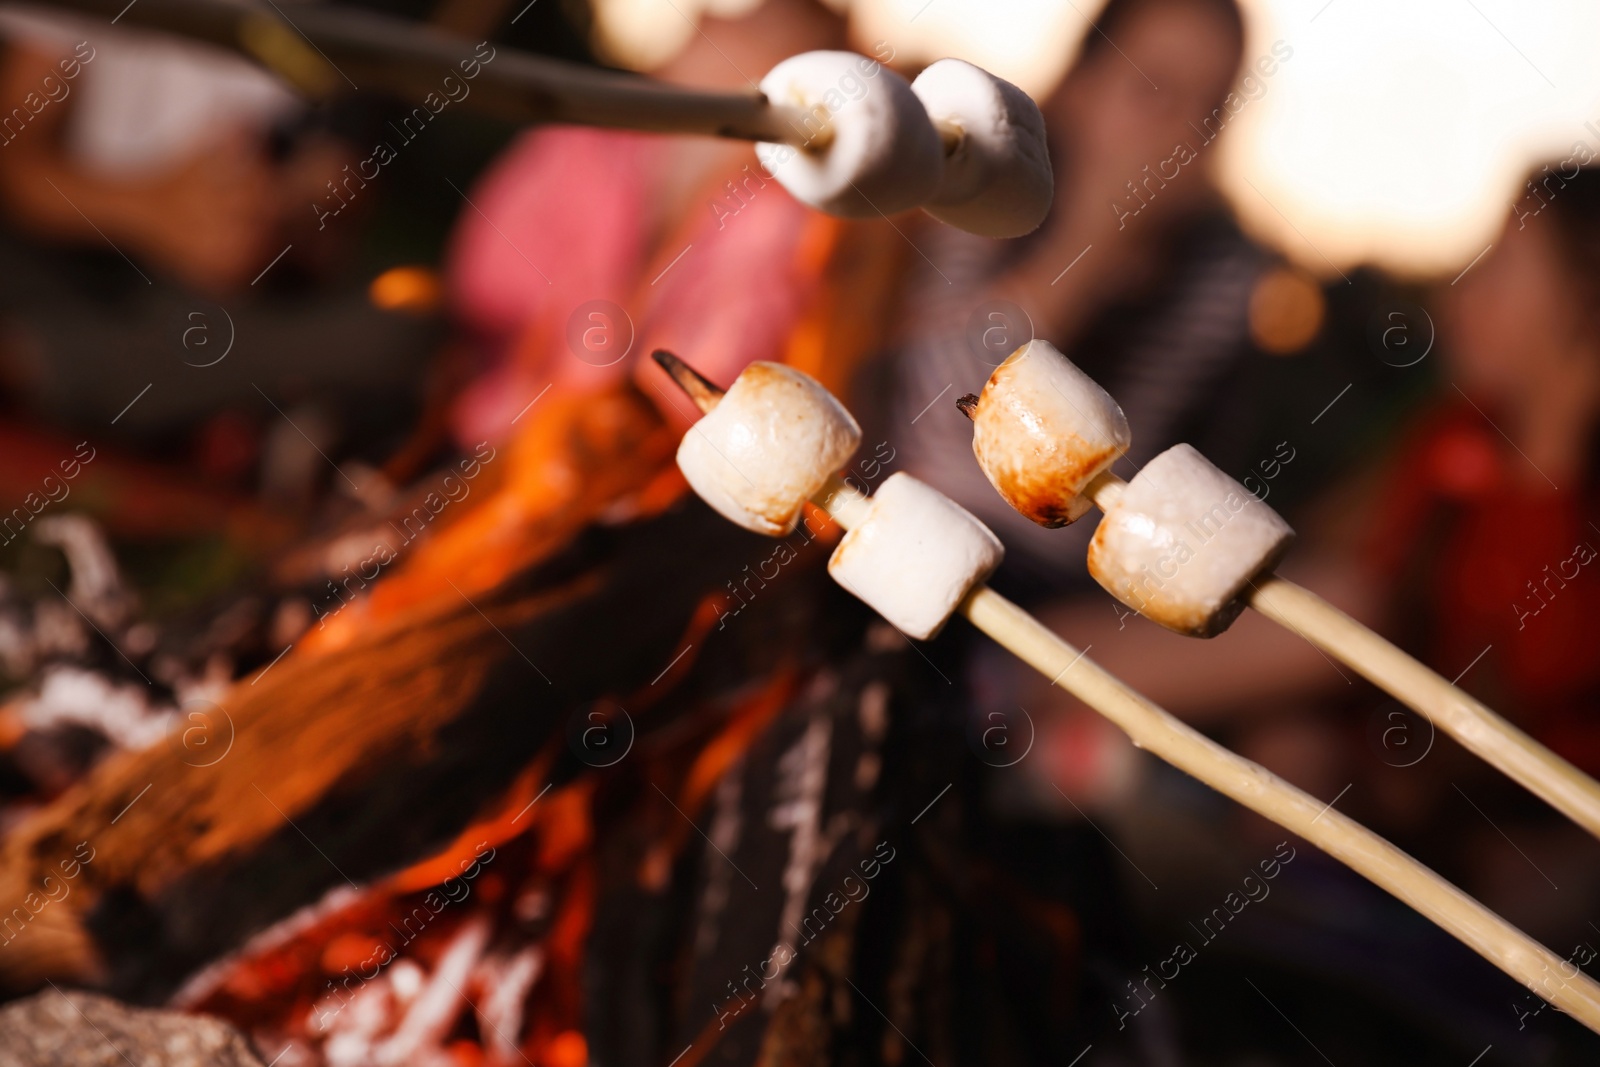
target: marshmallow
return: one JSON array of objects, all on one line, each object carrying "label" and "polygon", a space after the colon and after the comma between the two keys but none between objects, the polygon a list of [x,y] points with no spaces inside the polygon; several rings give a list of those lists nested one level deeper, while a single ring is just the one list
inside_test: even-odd
[{"label": "marshmallow", "polygon": [[899,472],[888,478],[870,500],[865,518],[844,536],[829,560],[828,572],[843,587],[869,605],[905,635],[924,640],[936,635],[966,596],[998,567],[1005,553],[1000,542],[987,527],[945,495],[909,475]]},{"label": "marshmallow", "polygon": [[796,55],[778,64],[761,81],[760,88],[771,103],[798,107],[808,112],[804,134],[815,135],[816,145],[808,148],[761,142],[755,149],[763,165],[797,200],[830,214],[856,218],[892,214],[920,206],[933,195],[941,174],[943,154],[941,140],[921,102],[903,77],[873,60],[848,52],[822,51]]},{"label": "marshmallow", "polygon": [[826,389],[806,374],[780,364],[753,361],[740,375],[715,408],[686,432],[676,455],[678,466],[698,495],[723,516],[754,532],[780,537],[795,529],[805,503],[856,451],[862,434],[855,420]]},{"label": "marshmallow", "polygon": [[1273,510],[1187,444],[1176,445],[1151,460],[1110,505],[1090,544],[1088,568],[1097,581],[1118,599],[1164,627],[1192,636],[1211,637],[1223,631],[1244,608],[1240,595],[1252,579],[1275,566],[1294,537],[1291,527]]},{"label": "marshmallow", "polygon": [[942,59],[928,66],[912,83],[912,89],[921,100],[937,128],[961,133],[953,152],[946,157],[938,189],[924,209],[935,218],[972,233],[993,237],[1017,237],[1037,229],[1047,215],[1053,199],[1053,178],[1043,118],[1033,100],[1019,88],[959,59]]},{"label": "marshmallow", "polygon": [[1125,415],[1111,397],[1048,342],[1035,339],[1014,352],[990,376],[972,412],[974,427],[973,449],[981,468],[1003,498],[1024,516],[1045,527],[1059,527],[1075,521],[1093,505],[1081,493],[1091,480],[1126,451],[1132,439]]}]

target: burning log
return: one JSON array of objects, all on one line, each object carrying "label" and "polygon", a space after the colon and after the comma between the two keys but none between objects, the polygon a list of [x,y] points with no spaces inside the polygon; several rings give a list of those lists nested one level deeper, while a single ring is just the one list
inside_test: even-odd
[{"label": "burning log", "polygon": [[[637,393],[624,391],[551,405],[540,431],[563,446],[514,453],[500,493],[419,550],[356,624],[319,632],[292,656],[236,686],[218,704],[202,754],[195,736],[116,758],[12,832],[0,850],[0,985],[22,992],[52,977],[95,982],[143,999],[161,997],[189,971],[337,884],[371,881],[435,852],[509,788],[519,772],[541,753],[556,785],[584,769],[563,744],[566,721],[599,698],[646,690],[678,651],[705,589],[716,586],[733,540],[681,511],[624,527],[581,529],[620,500],[641,513],[673,498],[650,487],[669,460],[671,443],[653,409]],[[95,853],[60,901],[48,898],[58,862],[84,841]],[[652,588],[654,610],[636,614],[637,589]],[[538,476],[559,482],[566,491],[538,492],[527,483]],[[551,455],[563,457],[568,467],[551,474]]]}]

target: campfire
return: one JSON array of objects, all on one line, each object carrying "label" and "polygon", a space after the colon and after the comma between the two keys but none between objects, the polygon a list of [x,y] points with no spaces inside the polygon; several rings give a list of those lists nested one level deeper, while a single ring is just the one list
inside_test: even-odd
[{"label": "campfire", "polygon": [[[1293,554],[1297,500],[1266,502],[1224,466],[1274,424],[1300,359],[1258,389],[1256,355],[1338,345],[1371,293],[1334,298],[1235,220],[1217,174],[1192,170],[1137,221],[1091,209],[1129,159],[1157,158],[1248,62],[1245,17],[1232,4],[1106,4],[1049,102],[980,66],[879,40],[868,57],[842,48],[868,22],[835,2],[699,5],[676,54],[645,76],[516,50],[574,13],[487,0],[446,0],[425,26],[334,3],[286,16],[205,0],[55,0],[63,12],[6,15],[6,85],[101,83],[16,134],[0,183],[1,255],[42,261],[38,316],[8,306],[0,363],[8,513],[0,520],[0,1022],[28,1064],[120,1059],[179,1067],[698,1067],[702,1064],[1177,1062],[1179,1033],[1218,1056],[1268,1054],[1260,1032],[1195,1037],[1222,984],[1177,977],[1200,953],[1156,944],[1242,845],[1275,841],[1193,929],[1207,947],[1203,965],[1240,980],[1308,1045],[1327,1017],[1356,978],[1399,985],[1418,1032],[1479,1010],[1508,978],[1572,1024],[1600,1034],[1600,983],[1551,949],[1571,915],[1477,869],[1504,854],[1434,817],[1448,783],[1530,867],[1575,835],[1600,835],[1600,783],[1557,721],[1594,694],[1589,663],[1552,641],[1537,653],[1489,609],[1514,568],[1483,564],[1565,541],[1594,496],[1502,478],[1500,443],[1478,426],[1473,485],[1428,459],[1436,428],[1398,449],[1396,491],[1417,498],[1373,526],[1403,548],[1390,563]],[[1526,382],[1487,370],[1537,325],[1487,286],[1534,262],[1594,273],[1578,251],[1509,231],[1440,322],[1467,357],[1456,392],[1533,468],[1517,437],[1582,345],[1528,343]],[[1404,789],[1375,789],[1334,726],[1379,690],[1420,718],[1452,742]],[[454,195],[425,261],[371,265],[368,245],[411,242],[364,215],[449,161]],[[144,125],[179,115],[186,61],[201,100],[249,135],[216,144]],[[1531,449],[1573,486],[1596,401]],[[1303,428],[1307,477],[1334,469],[1334,433],[1308,428],[1379,378],[1353,377]],[[138,328],[162,315],[182,324],[178,365],[157,370]],[[1600,220],[1594,169],[1550,207]],[[1306,328],[1271,331],[1288,279]],[[81,120],[155,86],[165,105]],[[72,55],[53,54],[81,24],[106,37]],[[1529,513],[1526,531],[1501,523],[1495,493]],[[1512,1048],[1503,1017],[1466,1038]],[[1490,643],[1457,674],[1439,651]],[[402,137],[352,153],[381,120]],[[596,41],[619,9],[595,0]],[[1597,868],[1562,858],[1563,885]],[[161,61],[122,63],[143,39]],[[1551,602],[1580,615],[1593,590]]]}]

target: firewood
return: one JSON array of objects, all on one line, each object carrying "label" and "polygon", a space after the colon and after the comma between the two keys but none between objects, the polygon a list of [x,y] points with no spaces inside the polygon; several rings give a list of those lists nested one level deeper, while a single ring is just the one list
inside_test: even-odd
[{"label": "firewood", "polygon": [[[0,848],[0,989],[25,992],[52,978],[88,981],[139,999],[160,998],[189,971],[335,885],[366,882],[425,858],[463,829],[541,750],[561,750],[552,774],[561,780],[587,769],[566,750],[566,724],[597,699],[646,689],[681,649],[678,642],[706,591],[722,584],[738,545],[761,544],[693,506],[624,526],[590,525],[598,512],[639,495],[670,461],[670,445],[652,447],[661,423],[641,396],[623,391],[546,411],[553,437],[580,441],[563,456],[586,490],[562,500],[558,512],[531,511],[521,533],[501,530],[497,557],[516,565],[488,590],[437,566],[463,558],[447,532],[389,584],[393,609],[370,612],[352,641],[298,650],[264,673],[242,680],[218,703],[225,714],[203,760],[175,736],[172,743],[115,758],[14,830]],[[60,900],[45,900],[40,887],[80,841],[93,851]],[[638,611],[638,590],[651,589],[651,611]],[[512,472],[502,493],[527,492]]]}]

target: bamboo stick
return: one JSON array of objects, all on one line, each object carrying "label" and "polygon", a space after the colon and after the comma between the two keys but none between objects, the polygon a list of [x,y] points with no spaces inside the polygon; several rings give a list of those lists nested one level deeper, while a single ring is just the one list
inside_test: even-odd
[{"label": "bamboo stick", "polygon": [[1245,601],[1270,619],[1297,632],[1421,714],[1468,749],[1595,835],[1600,837],[1600,784],[1453,684],[1309,590],[1274,574],[1257,581]]},{"label": "bamboo stick", "polygon": [[[121,0],[55,0],[57,5],[230,48],[260,62],[312,96],[323,97],[359,85],[406,94],[438,91],[443,77],[460,77],[459,63],[474,56],[474,43],[430,27],[365,10],[296,6],[292,24],[270,8],[211,0],[143,0],[132,6]],[[468,106],[520,121],[557,122],[649,132],[702,135],[787,144],[813,150],[826,147],[832,132],[825,113],[770,102],[759,92],[708,92],[673,86],[645,77],[498,47],[493,61],[479,63]]]},{"label": "bamboo stick", "polygon": [[1015,605],[985,586],[971,593],[961,611],[981,631],[1125,731],[1132,742],[1314,845],[1416,910],[1535,993],[1600,1033],[1600,985],[1427,867],[1381,837],[1260,766],[1211,741],[1120,682]]}]

